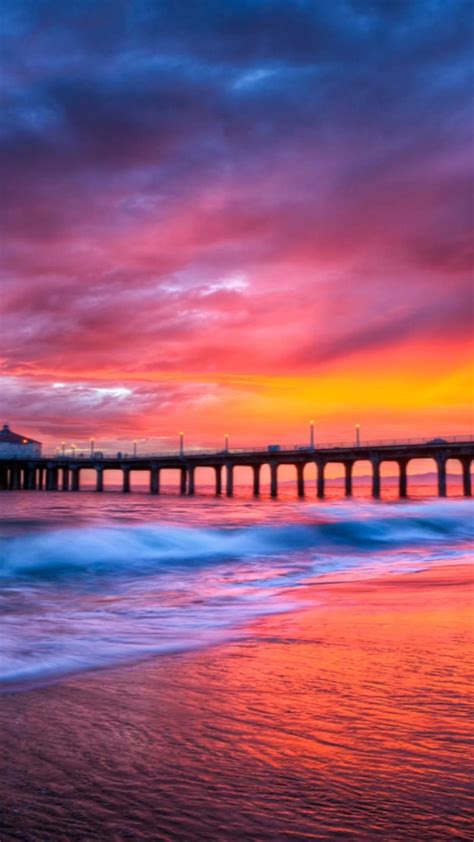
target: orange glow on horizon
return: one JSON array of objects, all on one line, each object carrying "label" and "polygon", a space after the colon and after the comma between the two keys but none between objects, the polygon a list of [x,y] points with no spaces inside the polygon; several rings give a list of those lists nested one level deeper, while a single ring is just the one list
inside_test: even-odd
[{"label": "orange glow on horizon", "polygon": [[[48,391],[54,391],[59,402],[54,424],[56,433],[32,427],[29,414],[20,422],[29,435],[56,446],[68,428],[81,441],[86,438],[90,420],[88,412],[81,418],[64,412],[64,397],[78,402],[87,390],[107,396],[108,414],[93,421],[98,431],[93,440],[118,442],[122,439],[173,439],[184,418],[196,444],[208,445],[222,440],[222,431],[231,426],[234,447],[244,444],[267,444],[271,439],[290,444],[306,441],[308,418],[316,433],[316,442],[353,439],[355,429],[361,429],[363,439],[391,438],[468,433],[472,428],[473,416],[472,403],[473,381],[471,368],[464,357],[438,367],[438,357],[434,356],[431,365],[405,359],[403,365],[382,366],[380,359],[367,358],[356,365],[344,360],[310,373],[219,372],[170,370],[130,370],[107,368],[64,369],[59,373],[46,367],[12,371],[10,375],[36,391],[38,383]],[[317,409],[317,426],[312,418]],[[429,350],[424,348],[423,360]]]}]

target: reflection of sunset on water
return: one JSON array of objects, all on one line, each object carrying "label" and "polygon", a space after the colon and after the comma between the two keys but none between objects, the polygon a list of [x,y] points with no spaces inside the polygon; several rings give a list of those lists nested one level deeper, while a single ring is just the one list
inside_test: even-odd
[{"label": "reflection of sunset on water", "polygon": [[[44,754],[53,748],[59,764],[48,771],[52,804],[57,801],[57,817],[63,816],[59,794],[66,785],[64,775],[70,765],[101,793],[101,807],[88,800],[87,818],[78,813],[77,827],[103,827],[105,809],[109,831],[138,829],[154,815],[165,833],[216,838],[225,826],[224,838],[274,839],[267,828],[285,838],[325,838],[343,833],[362,839],[380,836],[394,840],[467,838],[470,766],[466,751],[472,698],[468,667],[472,646],[472,591],[468,587],[470,568],[462,565],[370,581],[317,584],[303,591],[304,611],[259,620],[249,638],[226,647],[68,683],[38,695],[5,698],[5,714],[13,705],[24,736],[48,709],[48,722],[35,737],[38,751],[28,764],[33,781],[44,773]],[[19,746],[9,730],[4,747]],[[4,789],[7,804],[16,773]],[[75,746],[74,759],[68,755],[68,740]],[[120,820],[113,818],[120,797]],[[94,706],[94,718],[88,718],[89,704]],[[46,834],[51,820],[46,812]]]},{"label": "reflection of sunset on water", "polygon": [[472,66],[474,17],[470,0],[2,0],[0,175],[1,205],[0,462],[0,842],[452,842],[469,840],[469,706],[472,700],[472,495],[474,460],[472,388]]},{"label": "reflection of sunset on water", "polygon": [[149,838],[149,826],[159,826],[163,839],[331,839],[333,835],[441,842],[451,837],[466,838],[470,766],[466,750],[470,727],[472,627],[472,591],[470,502],[462,499],[397,502],[278,499],[190,497],[83,493],[6,495],[3,540],[10,579],[4,579],[4,593],[11,592],[9,614],[0,615],[3,692],[0,705],[5,773],[0,777],[6,829],[33,836],[41,820],[42,839],[55,842],[55,827],[62,827],[67,838]]}]

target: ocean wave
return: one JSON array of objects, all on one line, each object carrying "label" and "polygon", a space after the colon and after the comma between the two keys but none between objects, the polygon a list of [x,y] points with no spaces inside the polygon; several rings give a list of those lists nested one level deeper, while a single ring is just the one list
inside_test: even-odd
[{"label": "ocean wave", "polygon": [[315,509],[315,522],[271,524],[234,527],[208,527],[162,524],[133,526],[84,526],[80,528],[56,529],[0,538],[0,579],[4,581],[12,578],[63,579],[70,577],[152,575],[158,571],[175,567],[200,567],[228,559],[273,556],[304,551],[325,552],[351,550],[361,553],[400,546],[464,542],[473,538],[470,503],[466,501],[444,502],[426,504],[370,505],[363,506],[347,505],[329,507],[322,513]]},{"label": "ocean wave", "polygon": [[463,555],[472,536],[471,507],[467,501],[438,501],[420,504],[345,504],[299,508],[292,523],[290,509],[282,510],[285,522],[275,520],[275,509],[267,510],[267,520],[260,524],[204,525],[198,521],[186,526],[164,522],[138,525],[86,524],[66,530],[50,523],[45,530],[29,526],[23,535],[4,533],[0,541],[0,684],[8,690],[48,683],[72,674],[200,648],[228,640],[250,628],[255,617],[293,609],[294,588],[316,582],[321,575],[336,572],[364,577],[415,569]]}]

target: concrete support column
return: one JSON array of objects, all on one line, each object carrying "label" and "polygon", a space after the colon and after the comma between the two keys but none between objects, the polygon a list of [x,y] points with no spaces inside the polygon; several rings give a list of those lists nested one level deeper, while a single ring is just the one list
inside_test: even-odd
[{"label": "concrete support column", "polygon": [[407,468],[408,460],[398,460],[399,472],[399,498],[407,498]]},{"label": "concrete support column", "polygon": [[233,465],[229,463],[226,466],[226,497],[232,497],[234,489],[233,482]]},{"label": "concrete support column", "polygon": [[71,490],[75,492],[80,491],[80,469],[74,466],[71,470]]},{"label": "concrete support column", "polygon": [[130,491],[130,468],[126,467],[122,469],[123,475],[122,492],[125,493],[129,493]]},{"label": "concrete support column", "polygon": [[297,493],[298,497],[304,497],[305,495],[304,475],[304,471],[305,465],[302,463],[296,465],[297,477]]},{"label": "concrete support column", "polygon": [[44,467],[40,467],[38,471],[38,487],[39,491],[44,489],[45,475],[45,471]]},{"label": "concrete support column", "polygon": [[29,490],[35,490],[36,486],[36,468],[30,465],[26,470],[26,488]]},{"label": "concrete support column", "polygon": [[215,492],[216,496],[220,496],[222,493],[222,466],[215,466]]},{"label": "concrete support column", "polygon": [[260,475],[261,465],[252,465],[253,477],[253,495],[256,497],[260,495]]},{"label": "concrete support column", "polygon": [[270,463],[270,493],[272,498],[277,497],[278,491],[278,463]]},{"label": "concrete support column", "polygon": [[348,497],[352,496],[353,490],[352,477],[354,462],[347,462],[344,464],[345,476],[345,496]]},{"label": "concrete support column", "polygon": [[63,491],[67,491],[69,490],[70,480],[70,472],[69,468],[65,466],[65,467],[62,468],[62,489]]},{"label": "concrete support column", "polygon": [[180,492],[181,496],[186,494],[187,484],[187,470],[184,466],[180,470]]},{"label": "concrete support column", "polygon": [[462,470],[463,484],[463,492],[464,496],[468,497],[472,496],[471,477],[471,459],[472,458],[469,457],[461,459]]},{"label": "concrete support column", "polygon": [[0,467],[0,490],[4,490],[8,489],[8,470],[6,467],[2,467],[1,469]]},{"label": "concrete support column", "polygon": [[195,466],[190,466],[188,470],[188,493],[191,497],[195,494]]},{"label": "concrete support column", "polygon": [[438,493],[440,497],[445,497],[447,494],[446,462],[447,461],[445,455],[441,455],[436,458],[438,473]]},{"label": "concrete support column", "polygon": [[12,490],[20,490],[21,486],[21,469],[17,466],[12,467]]},{"label": "concrete support column", "polygon": [[54,486],[55,484],[54,468],[49,465],[46,469],[46,490],[49,491],[55,490]]},{"label": "concrete support column", "polygon": [[99,492],[103,492],[104,488],[104,469],[101,467],[96,467],[96,491]]},{"label": "concrete support column", "polygon": [[377,499],[380,497],[381,487],[380,462],[380,460],[377,456],[371,459],[372,469],[372,496]]},{"label": "concrete support column", "polygon": [[316,462],[317,470],[317,497],[321,499],[325,497],[325,480],[324,482],[325,463],[320,460]]},{"label": "concrete support column", "polygon": [[152,466],[150,470],[150,493],[156,495],[160,493],[160,470],[156,466]]},{"label": "concrete support column", "polygon": [[21,482],[21,486],[23,490],[28,490],[28,468],[24,466],[21,470],[21,474],[20,476]]}]

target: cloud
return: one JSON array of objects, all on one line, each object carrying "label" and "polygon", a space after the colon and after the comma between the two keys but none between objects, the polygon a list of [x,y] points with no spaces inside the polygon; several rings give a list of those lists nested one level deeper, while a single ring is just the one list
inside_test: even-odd
[{"label": "cloud", "polygon": [[472,291],[468,289],[449,304],[432,301],[417,309],[402,306],[401,312],[389,313],[377,319],[368,320],[365,325],[355,330],[345,332],[342,338],[318,341],[317,337],[311,345],[299,351],[302,363],[315,362],[320,363],[343,357],[348,357],[354,354],[372,352],[384,347],[394,346],[415,336],[417,340],[421,337],[427,344],[436,343],[442,344],[448,340],[463,340],[468,344],[472,343]]},{"label": "cloud", "polygon": [[[242,0],[231,2],[91,2],[67,5],[56,0],[12,0],[4,4],[3,72],[6,81],[0,138],[3,244],[1,356],[5,373],[55,371],[58,383],[85,371],[239,372],[249,374],[317,372],[342,357],[363,353],[390,356],[396,349],[424,341],[433,348],[433,367],[460,338],[468,339],[466,291],[472,266],[469,230],[472,224],[470,81],[472,18],[470,4],[461,0],[386,3],[381,0],[335,0],[331,3]],[[60,390],[80,416],[88,391],[68,394]],[[136,415],[148,411],[142,393],[132,392]],[[99,400],[103,412],[114,396]]]},{"label": "cloud", "polygon": [[8,420],[14,422],[15,427],[29,429],[33,423],[39,434],[49,440],[66,436],[85,437],[92,435],[100,437],[106,442],[112,429],[114,439],[136,435],[149,435],[151,430],[152,438],[167,437],[174,418],[176,429],[178,417],[185,418],[187,413],[194,411],[205,412],[214,402],[218,402],[220,393],[238,390],[240,386],[215,385],[198,382],[181,382],[171,379],[150,381],[113,383],[109,381],[77,378],[66,382],[54,381],[46,377],[25,375],[20,377],[6,376],[2,378],[3,407],[8,408]]}]

